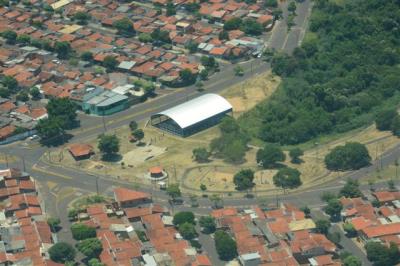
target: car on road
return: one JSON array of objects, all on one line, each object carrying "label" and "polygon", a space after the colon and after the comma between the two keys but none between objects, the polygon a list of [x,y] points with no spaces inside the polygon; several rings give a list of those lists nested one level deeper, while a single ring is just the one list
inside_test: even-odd
[{"label": "car on road", "polygon": [[33,135],[28,138],[30,140],[35,140],[39,139],[39,136],[37,135]]}]

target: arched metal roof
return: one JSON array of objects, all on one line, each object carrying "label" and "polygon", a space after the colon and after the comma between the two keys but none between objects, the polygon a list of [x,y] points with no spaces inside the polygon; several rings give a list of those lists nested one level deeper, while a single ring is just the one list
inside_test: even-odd
[{"label": "arched metal roof", "polygon": [[226,99],[219,95],[210,93],[201,96],[179,105],[156,114],[151,117],[163,115],[168,117],[175,121],[182,129],[188,127],[206,119],[214,116],[218,114],[232,110],[232,106]]}]

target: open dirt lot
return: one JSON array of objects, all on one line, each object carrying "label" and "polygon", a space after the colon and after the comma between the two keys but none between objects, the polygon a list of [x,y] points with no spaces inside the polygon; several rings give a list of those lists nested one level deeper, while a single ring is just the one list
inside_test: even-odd
[{"label": "open dirt lot", "polygon": [[231,104],[233,107],[234,113],[234,117],[238,117],[242,113],[247,111],[266,98],[270,97],[276,89],[280,83],[280,77],[272,75],[270,71],[256,76],[253,79],[246,81],[240,83],[229,88],[221,93]]}]

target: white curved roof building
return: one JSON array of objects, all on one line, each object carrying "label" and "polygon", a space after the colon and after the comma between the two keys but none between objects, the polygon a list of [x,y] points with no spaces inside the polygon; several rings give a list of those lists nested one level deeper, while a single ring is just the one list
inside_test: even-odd
[{"label": "white curved roof building", "polygon": [[220,122],[221,119],[228,113],[232,112],[232,106],[227,100],[220,95],[209,93],[196,98],[189,101],[153,115],[151,117],[151,124],[159,128],[174,134],[182,136],[188,136],[212,126]]}]

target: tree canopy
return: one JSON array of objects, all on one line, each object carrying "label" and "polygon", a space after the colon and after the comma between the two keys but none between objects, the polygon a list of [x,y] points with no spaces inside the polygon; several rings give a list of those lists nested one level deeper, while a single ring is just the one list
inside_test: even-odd
[{"label": "tree canopy", "polygon": [[279,169],[279,170],[273,177],[273,181],[275,185],[275,186],[280,187],[284,189],[293,189],[298,187],[301,186],[302,182],[300,178],[301,173],[296,169],[288,167],[286,167]]},{"label": "tree canopy", "polygon": [[55,244],[49,249],[49,254],[52,261],[59,263],[63,263],[74,260],[76,253],[75,249],[70,244],[63,242],[59,242]]},{"label": "tree canopy", "polygon": [[135,31],[132,23],[129,19],[129,18],[126,17],[118,20],[116,20],[113,24],[113,28],[114,26],[117,30],[119,34],[127,36],[131,36],[135,34]]},{"label": "tree canopy", "polygon": [[210,144],[210,149],[216,156],[221,157],[232,163],[237,163],[243,161],[244,156],[247,149],[247,144],[249,140],[248,136],[246,132],[240,128],[237,122],[234,118],[228,116],[223,118],[219,126],[221,132],[221,136],[217,138],[212,140]]},{"label": "tree canopy", "polygon": [[207,234],[214,233],[214,232],[216,229],[216,224],[215,219],[211,216],[201,216],[199,220],[199,223],[202,228],[202,231]]},{"label": "tree canopy", "polygon": [[191,212],[183,211],[175,214],[173,218],[173,224],[176,226],[178,226],[184,223],[196,224],[195,223],[195,217],[193,213]]},{"label": "tree canopy", "polygon": [[339,171],[356,170],[369,165],[371,160],[369,153],[365,145],[355,142],[349,142],[342,146],[336,146],[330,153],[326,155],[325,160],[326,167],[330,170]]},{"label": "tree canopy", "polygon": [[181,191],[179,185],[180,184],[172,184],[168,185],[168,186],[166,190],[167,194],[171,197],[173,201],[180,197],[181,197]]},{"label": "tree canopy", "polygon": [[98,137],[98,149],[103,153],[105,157],[108,157],[119,152],[120,145],[118,137],[115,135],[109,135],[103,134]]},{"label": "tree canopy", "polygon": [[279,146],[274,144],[266,144],[263,148],[258,150],[256,156],[257,163],[261,165],[264,168],[271,168],[275,167],[277,162],[281,162],[285,160],[285,155]]},{"label": "tree canopy", "polygon": [[77,244],[77,249],[83,254],[90,259],[91,258],[98,258],[101,253],[103,249],[102,244],[100,240],[96,238],[87,238],[89,239],[85,239]]},{"label": "tree canopy", "polygon": [[81,223],[76,223],[71,226],[71,231],[72,235],[75,240],[84,240],[84,239],[96,237],[96,229],[85,224]]},{"label": "tree canopy", "polygon": [[397,18],[400,17],[400,11],[397,0],[378,1],[366,0],[349,0],[344,3],[321,0],[314,5],[309,27],[314,37],[305,39],[298,51],[292,55],[276,54],[272,61],[273,72],[284,77],[280,87],[272,97],[262,102],[239,118],[240,125],[255,137],[267,142],[283,144],[293,144],[302,143],[324,134],[345,132],[372,123],[377,112],[382,109],[396,106],[400,97],[400,77],[395,66],[400,63],[400,52],[398,48],[400,37]]},{"label": "tree canopy", "polygon": [[193,157],[195,160],[196,161],[200,163],[204,163],[209,161],[210,152],[208,152],[206,148],[204,148],[200,147],[202,148],[197,148],[193,149],[192,154],[193,152]]},{"label": "tree canopy", "polygon": [[178,226],[178,230],[181,235],[184,239],[189,240],[194,239],[196,236],[197,238],[197,233],[193,224],[188,222],[184,222]]},{"label": "tree canopy", "polygon": [[48,113],[49,119],[58,118],[59,118],[62,123],[62,128],[65,129],[70,129],[74,127],[74,126],[77,122],[76,117],[77,119],[77,107],[75,103],[73,102],[68,98],[54,98],[50,99],[46,107]]},{"label": "tree canopy", "polygon": [[340,214],[343,207],[341,203],[338,199],[332,199],[327,202],[328,203],[324,210],[326,214],[330,215],[332,221],[333,220],[337,220],[340,218]]},{"label": "tree canopy", "polygon": [[351,198],[362,197],[363,195],[360,189],[359,188],[359,184],[357,180],[348,179],[346,183],[342,189],[341,189],[339,194],[342,196],[349,198]]},{"label": "tree canopy", "polygon": [[254,171],[250,169],[242,169],[234,175],[233,180],[236,189],[240,191],[251,189],[255,184],[253,183],[254,177]]},{"label": "tree canopy", "polygon": [[220,230],[219,230],[215,232],[214,237],[215,244],[217,252],[220,258],[220,259],[228,261],[231,260],[237,256],[237,246],[235,240],[224,231]]},{"label": "tree canopy", "polygon": [[371,241],[366,244],[365,247],[367,253],[367,257],[369,261],[373,262],[373,266],[393,266],[400,262],[400,254],[398,246],[394,243],[390,243],[390,246],[388,247],[383,244],[379,242],[377,242]]}]

